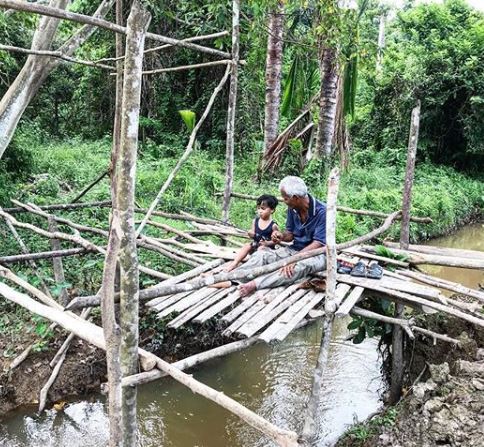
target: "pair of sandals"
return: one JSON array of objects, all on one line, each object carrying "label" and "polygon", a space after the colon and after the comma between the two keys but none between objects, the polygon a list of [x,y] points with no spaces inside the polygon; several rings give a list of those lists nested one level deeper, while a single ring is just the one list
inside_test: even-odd
[{"label": "pair of sandals", "polygon": [[353,268],[349,273],[351,276],[358,277],[363,277],[373,279],[381,279],[383,275],[383,270],[381,266],[376,262],[372,263],[367,266],[360,260]]}]

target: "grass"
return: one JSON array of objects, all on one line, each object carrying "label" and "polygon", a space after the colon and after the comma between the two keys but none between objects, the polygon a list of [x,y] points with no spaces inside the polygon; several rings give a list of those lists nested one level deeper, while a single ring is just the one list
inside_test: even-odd
[{"label": "grass", "polygon": [[366,422],[356,424],[349,429],[338,442],[338,446],[346,446],[357,447],[364,446],[367,441],[371,440],[371,438],[380,432],[381,427],[390,427],[394,425],[398,414],[398,407],[389,407],[384,412],[377,416]]},{"label": "grass", "polygon": [[[23,151],[31,165],[28,177],[13,178],[0,172],[0,205],[10,206],[9,198],[38,204],[67,203],[109,166],[111,142],[107,139],[91,142],[73,140],[60,143],[47,143],[25,138]],[[413,214],[420,216],[431,216],[435,223],[428,225],[411,225],[411,237],[413,241],[449,232],[476,211],[482,213],[484,198],[484,183],[447,168],[420,163],[417,167],[413,193]],[[224,160],[208,151],[195,151],[185,164],[160,202],[159,208],[171,212],[187,211],[194,214],[216,218],[221,217],[221,197],[215,194],[224,188]],[[387,212],[399,209],[404,175],[403,166],[384,163],[381,157],[358,165],[354,163],[351,169],[341,175],[338,203],[349,207]],[[173,168],[183,150],[182,146],[163,147],[152,144],[141,149],[138,163],[136,197],[140,206],[147,208]],[[71,295],[95,293],[101,281],[103,261],[100,256],[91,254],[80,257],[70,257],[63,260]],[[278,195],[278,178],[267,179],[258,184],[253,178],[257,163],[257,153],[236,155],[234,191],[257,195],[267,193]],[[337,241],[348,240],[368,232],[382,223],[379,219],[339,213],[337,225]],[[61,213],[66,217],[89,226],[107,229],[109,211],[105,207]],[[241,228],[249,228],[255,213],[255,205],[250,201],[233,199],[231,210],[231,221]],[[174,275],[188,268],[151,252],[140,251],[139,257],[142,264]],[[309,166],[304,175],[312,194],[324,200],[326,193],[326,177],[319,167]],[[28,231],[18,229],[19,233],[31,251],[50,250],[49,242]],[[109,183],[105,178],[84,197],[83,202],[109,199]],[[0,233],[3,237],[1,256],[20,252],[4,223],[0,221]],[[62,286],[54,282],[50,261],[38,261],[39,271],[54,293]],[[15,265],[15,269],[35,284],[36,278],[29,266]],[[275,219],[282,227],[285,222],[285,207],[282,203],[276,210]],[[20,218],[45,227],[45,220],[24,214]],[[141,286],[145,287],[154,283],[153,279],[141,275]],[[187,228],[187,223],[170,220],[169,225],[182,229]],[[87,235],[93,242],[102,245],[106,243],[102,238]],[[148,226],[147,233],[154,236],[161,235],[160,231]],[[388,234],[394,237],[398,237],[398,224]],[[67,227],[59,226],[61,231],[72,231]]]}]

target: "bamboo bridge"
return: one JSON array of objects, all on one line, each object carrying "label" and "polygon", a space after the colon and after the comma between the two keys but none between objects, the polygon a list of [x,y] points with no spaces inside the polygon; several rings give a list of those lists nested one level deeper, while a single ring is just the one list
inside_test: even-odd
[{"label": "bamboo bridge", "polygon": [[[412,245],[406,250],[400,250],[392,242],[383,241],[390,253],[405,255],[398,257],[383,256],[370,242],[384,233],[401,217],[401,212],[373,216],[385,219],[382,225],[369,233],[353,240],[336,245],[338,260],[354,264],[359,261],[365,264],[376,261],[383,267],[382,279],[363,278],[327,271],[288,286],[256,291],[242,299],[236,285],[220,289],[211,286],[218,281],[252,278],[264,273],[275,271],[289,263],[321,253],[321,249],[299,254],[245,273],[223,271],[224,265],[234,257],[240,247],[248,238],[246,232],[217,220],[199,217],[185,212],[174,214],[152,210],[152,217],[146,220],[150,235],[138,235],[137,248],[188,266],[188,270],[176,276],[140,264],[140,274],[159,281],[156,285],[140,290],[139,299],[149,312],[153,312],[174,331],[188,325],[196,327],[210,321],[211,327],[227,339],[227,344],[170,364],[139,348],[142,372],[122,379],[123,386],[141,385],[169,374],[194,391],[222,405],[282,445],[296,445],[295,434],[274,426],[228,397],[224,396],[180,371],[210,359],[243,349],[257,342],[276,342],[284,340],[292,331],[317,319],[324,320],[352,315],[398,326],[411,339],[417,337],[459,345],[460,340],[421,327],[415,316],[421,313],[441,312],[480,328],[484,327],[484,292],[426,274],[419,269],[420,264],[434,264],[484,270],[484,252]],[[0,257],[0,295],[13,302],[64,327],[72,333],[52,361],[55,367],[51,378],[41,392],[41,409],[45,406],[49,388],[57,376],[70,341],[77,336],[104,350],[105,343],[101,328],[87,321],[91,308],[100,304],[99,295],[81,296],[61,304],[39,288],[21,278],[8,266],[28,261],[35,270],[35,261],[45,259],[60,261],[64,257],[93,253],[104,256],[106,252],[105,245],[83,237],[80,233],[94,235],[97,241],[109,236],[108,230],[93,227],[59,216],[59,212],[92,207],[110,207],[110,202],[39,206],[14,201],[17,207],[0,210],[0,214],[22,248],[23,253]],[[74,247],[53,249],[47,252],[29,253],[15,228],[31,231],[40,237],[68,243]],[[391,316],[380,314],[365,308],[369,299],[384,299],[412,309],[407,315]],[[323,283],[331,281],[331,274],[336,282],[333,297],[329,299]],[[17,367],[30,352],[28,348],[11,363],[11,369]],[[373,212],[340,207],[340,212],[374,215]],[[62,272],[62,262],[53,264],[56,280]],[[184,221],[185,229],[175,228],[175,222]],[[33,222],[48,222],[48,230]],[[21,293],[6,284],[10,283],[26,292]],[[29,219],[15,218],[16,214],[29,215]],[[445,295],[443,291],[454,292],[452,299]],[[68,232],[60,231],[58,226],[72,230]],[[137,209],[137,213],[147,213],[142,209]],[[82,309],[80,315],[73,312]],[[329,338],[325,335],[322,344]]]}]

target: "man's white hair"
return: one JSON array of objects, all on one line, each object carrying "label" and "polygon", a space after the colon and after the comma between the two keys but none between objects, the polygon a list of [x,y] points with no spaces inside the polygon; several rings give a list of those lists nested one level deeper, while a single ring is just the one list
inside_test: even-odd
[{"label": "man's white hair", "polygon": [[279,185],[279,191],[285,190],[283,191],[289,196],[306,197],[308,194],[308,189],[303,179],[299,177],[295,176],[287,176],[282,179]]}]

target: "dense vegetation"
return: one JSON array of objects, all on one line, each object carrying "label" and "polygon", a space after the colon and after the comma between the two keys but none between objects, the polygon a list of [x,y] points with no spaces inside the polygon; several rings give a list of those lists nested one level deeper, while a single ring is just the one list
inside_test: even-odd
[{"label": "dense vegetation", "polygon": [[[400,207],[410,111],[417,97],[422,100],[422,116],[413,204],[413,213],[433,217],[434,223],[427,226],[411,225],[412,240],[428,238],[448,231],[482,210],[484,189],[479,168],[482,164],[484,124],[482,120],[483,82],[477,67],[483,66],[484,42],[483,14],[469,8],[463,0],[450,0],[442,4],[428,4],[405,8],[389,21],[386,47],[381,74],[375,70],[378,18],[383,11],[376,1],[363,2],[357,22],[354,14],[346,14],[330,25],[333,31],[332,39],[349,24],[358,23],[360,34],[335,42],[359,57],[358,74],[360,79],[355,110],[347,117],[353,143],[350,167],[343,175],[339,201],[346,206],[390,212]],[[80,65],[65,64],[52,73],[27,111],[13,141],[0,162],[0,205],[8,206],[11,197],[40,204],[67,201],[108,167],[113,114],[113,79],[103,71]],[[149,204],[182,152],[187,140],[187,131],[179,114],[179,109],[192,109],[199,116],[223,69],[218,67],[145,77],[143,85],[137,199],[143,207]],[[300,174],[299,152],[305,142],[291,141],[282,166],[273,178],[265,178],[258,184],[253,181],[260,157],[263,137],[260,127],[263,116],[265,48],[268,33],[264,22],[270,4],[253,0],[244,4],[242,19],[242,57],[247,61],[241,73],[237,122],[236,191],[276,193],[278,179],[287,174]],[[167,210],[185,209],[195,213],[219,217],[219,199],[214,195],[224,187],[226,89],[198,135],[199,146],[164,197],[162,207]],[[286,2],[286,35],[283,75],[282,129],[318,89],[316,39],[322,28],[316,22],[315,3]],[[230,28],[231,10],[228,0],[218,0],[202,6],[197,2],[173,2],[158,0],[152,2],[154,31],[181,38]],[[0,15],[0,28],[7,44],[28,47],[36,21],[26,14]],[[170,50],[154,53],[146,60],[146,68],[202,62],[210,57],[185,50]],[[114,42],[108,32],[98,31],[76,55],[80,58],[94,60],[112,55]],[[345,240],[366,232],[378,224],[372,219],[341,213],[338,224],[338,240]],[[0,96],[14,79],[26,56],[18,54],[0,51]],[[326,167],[314,160],[303,172],[315,195],[324,198]],[[247,228],[253,215],[253,204],[235,200],[231,215],[232,222]],[[106,225],[106,211],[83,212],[83,218],[97,225]],[[107,199],[109,192],[106,180],[88,195],[89,199]],[[230,49],[230,36],[210,42],[217,48]],[[60,37],[68,36],[75,24],[62,23]],[[93,8],[78,0],[73,8],[88,13]],[[284,207],[279,208],[276,219],[283,221]],[[4,253],[17,251],[16,247],[4,247]],[[464,169],[468,174],[460,173],[453,168]]]}]

